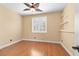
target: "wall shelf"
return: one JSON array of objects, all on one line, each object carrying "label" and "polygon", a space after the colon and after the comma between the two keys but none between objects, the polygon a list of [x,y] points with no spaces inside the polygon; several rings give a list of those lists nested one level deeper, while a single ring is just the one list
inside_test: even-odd
[{"label": "wall shelf", "polygon": [[61,26],[69,23],[68,21],[63,22],[65,23],[61,23]]},{"label": "wall shelf", "polygon": [[60,30],[60,32],[72,33],[75,33],[72,31]]}]

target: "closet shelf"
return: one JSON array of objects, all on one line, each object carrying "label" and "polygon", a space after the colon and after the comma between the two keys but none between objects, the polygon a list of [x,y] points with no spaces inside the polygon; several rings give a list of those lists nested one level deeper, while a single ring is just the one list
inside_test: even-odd
[{"label": "closet shelf", "polygon": [[62,23],[61,22],[61,26],[69,23],[67,20],[66,22]]},{"label": "closet shelf", "polygon": [[75,33],[72,31],[60,30],[60,32],[72,33]]}]

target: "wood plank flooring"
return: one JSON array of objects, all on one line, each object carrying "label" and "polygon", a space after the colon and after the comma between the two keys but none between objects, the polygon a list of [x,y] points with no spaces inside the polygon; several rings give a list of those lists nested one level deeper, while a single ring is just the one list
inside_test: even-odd
[{"label": "wood plank flooring", "polygon": [[4,48],[0,50],[0,56],[69,56],[69,55],[60,44],[56,44],[41,42],[27,41],[23,41],[19,42],[8,47]]}]

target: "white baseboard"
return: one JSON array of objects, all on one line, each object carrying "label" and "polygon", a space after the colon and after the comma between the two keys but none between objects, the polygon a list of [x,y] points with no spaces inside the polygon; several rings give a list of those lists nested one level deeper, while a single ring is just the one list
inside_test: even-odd
[{"label": "white baseboard", "polygon": [[61,44],[63,48],[67,51],[70,56],[74,56],[73,55],[65,46],[61,41],[60,45]]},{"label": "white baseboard", "polygon": [[44,40],[32,39],[21,39],[24,40],[31,41],[42,42],[54,43],[60,44],[60,42],[58,41],[50,41]]},{"label": "white baseboard", "polygon": [[0,49],[2,49],[9,46],[19,42],[23,40],[18,40],[13,42],[12,42],[8,44],[6,44],[2,46],[0,46]]}]

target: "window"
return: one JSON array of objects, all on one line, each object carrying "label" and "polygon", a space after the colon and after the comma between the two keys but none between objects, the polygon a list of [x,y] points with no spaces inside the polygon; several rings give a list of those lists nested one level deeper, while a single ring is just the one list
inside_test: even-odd
[{"label": "window", "polygon": [[36,17],[32,18],[32,32],[35,33],[47,33],[47,17],[45,16],[43,17]]}]

